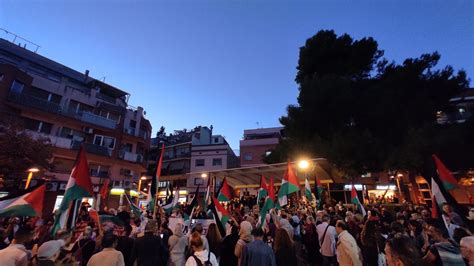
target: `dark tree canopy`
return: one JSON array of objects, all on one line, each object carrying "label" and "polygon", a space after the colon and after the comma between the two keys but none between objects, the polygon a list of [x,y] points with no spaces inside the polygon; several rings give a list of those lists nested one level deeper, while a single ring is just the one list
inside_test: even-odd
[{"label": "dark tree canopy", "polygon": [[418,58],[406,59],[402,64],[390,63],[382,57],[383,53],[374,39],[370,38],[354,40],[348,35],[337,36],[334,31],[321,31],[306,41],[305,46],[301,48],[296,81],[299,86],[298,105],[288,106],[286,116],[280,118],[287,138],[277,148],[268,159],[269,162],[282,161],[288,158],[295,159],[303,154],[314,157],[325,157],[349,176],[357,175],[370,171],[382,171],[392,169],[401,169],[422,172],[427,168],[431,153],[437,153],[443,158],[460,168],[474,165],[474,156],[470,155],[474,147],[472,120],[462,124],[436,125],[436,111],[449,111],[451,107],[449,101],[451,97],[467,89],[469,84],[463,71],[455,73],[449,65],[443,68],[436,67],[441,55],[435,53],[422,55]]},{"label": "dark tree canopy", "polygon": [[1,176],[8,180],[18,180],[26,175],[27,170],[31,167],[37,167],[43,170],[50,170],[52,167],[50,160],[52,156],[52,146],[49,139],[40,138],[38,139],[33,139],[25,132],[20,124],[10,121],[7,123],[0,121],[0,176]]}]

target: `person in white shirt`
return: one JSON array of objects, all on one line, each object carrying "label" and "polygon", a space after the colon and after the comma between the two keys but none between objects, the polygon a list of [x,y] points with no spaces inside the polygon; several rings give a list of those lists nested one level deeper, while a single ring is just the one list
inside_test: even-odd
[{"label": "person in white shirt", "polygon": [[116,250],[115,247],[117,246],[118,240],[117,236],[110,233],[108,233],[103,236],[102,243],[103,250],[100,252],[92,256],[86,266],[125,266],[123,255],[121,252]]},{"label": "person in white shirt", "polygon": [[461,252],[465,260],[468,261],[469,265],[470,266],[474,266],[474,236],[466,236],[460,240],[460,246]]},{"label": "person in white shirt", "polygon": [[348,227],[344,221],[340,220],[336,222],[336,230],[338,234],[337,251],[337,259],[340,265],[349,266],[362,266],[362,256],[360,248],[358,246],[356,241],[352,235],[347,231]]},{"label": "person in white shirt", "polygon": [[[185,264],[185,266],[189,266],[208,265],[209,263],[213,266],[219,266],[219,265],[215,256],[212,252],[209,251],[204,249],[204,244],[202,240],[201,236],[198,232],[194,232],[191,236],[191,241],[190,243],[191,247],[194,252],[194,254],[188,258]],[[200,264],[197,261],[199,260]]]},{"label": "person in white shirt", "polygon": [[320,252],[323,257],[323,266],[328,266],[337,265],[336,254],[336,237],[337,235],[335,227],[329,224],[330,219],[327,214],[323,214],[321,218],[322,222],[321,224],[317,225],[316,229],[318,234],[320,247]]},{"label": "person in white shirt", "polygon": [[33,237],[33,231],[25,228],[19,228],[16,232],[13,240],[11,245],[4,249],[0,251],[0,266],[27,266],[29,261],[31,257],[31,253],[25,247],[25,245],[32,241]]}]

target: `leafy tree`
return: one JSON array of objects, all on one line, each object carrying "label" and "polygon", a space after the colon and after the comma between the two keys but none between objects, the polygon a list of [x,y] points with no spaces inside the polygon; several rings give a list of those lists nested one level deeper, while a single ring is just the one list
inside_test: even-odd
[{"label": "leafy tree", "polygon": [[52,155],[52,146],[49,139],[43,138],[33,139],[25,132],[23,127],[18,123],[14,121],[8,121],[6,124],[5,121],[0,121],[0,176],[1,176],[8,181],[17,181],[26,175],[27,170],[31,167],[37,167],[43,170],[51,170],[52,166],[50,162]]},{"label": "leafy tree", "polygon": [[[418,58],[407,59],[400,65],[382,58],[384,52],[379,50],[377,42],[372,37],[354,41],[348,34],[337,36],[334,31],[322,30],[306,41],[305,46],[301,47],[295,82],[299,85],[298,105],[288,105],[286,116],[280,118],[280,123],[284,125],[286,138],[267,159],[268,162],[284,161],[288,158],[295,159],[303,154],[307,156],[327,158],[348,176],[356,176],[369,171],[382,171],[392,169],[404,169],[419,172],[425,171],[432,166],[429,162],[431,153],[439,153],[442,158],[450,156],[448,160],[454,161],[466,154],[465,146],[473,147],[472,134],[472,123],[441,125],[436,124],[436,112],[441,110],[450,111],[450,98],[468,88],[466,74],[462,71],[455,74],[451,66],[442,68],[436,67],[440,57],[439,53],[425,54]],[[459,168],[472,166],[474,162],[473,156],[468,156],[460,161]]]}]

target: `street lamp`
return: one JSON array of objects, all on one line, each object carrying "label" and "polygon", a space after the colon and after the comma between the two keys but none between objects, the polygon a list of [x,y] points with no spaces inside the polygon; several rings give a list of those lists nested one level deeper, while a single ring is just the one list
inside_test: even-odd
[{"label": "street lamp", "polygon": [[298,163],[298,167],[302,169],[303,170],[307,170],[305,169],[309,168],[310,164],[307,160],[300,160]]},{"label": "street lamp", "polygon": [[25,187],[25,190],[28,189],[30,183],[34,172],[35,173],[36,173],[40,171],[38,168],[34,167],[33,167],[29,169],[28,170],[29,174],[28,175]]},{"label": "street lamp", "polygon": [[206,173],[202,173],[201,176],[202,178],[206,178],[207,176],[207,174]]}]

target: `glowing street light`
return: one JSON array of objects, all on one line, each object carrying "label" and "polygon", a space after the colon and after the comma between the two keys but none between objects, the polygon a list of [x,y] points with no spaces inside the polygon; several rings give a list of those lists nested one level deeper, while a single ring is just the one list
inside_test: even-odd
[{"label": "glowing street light", "polygon": [[29,174],[28,175],[25,187],[25,190],[28,189],[29,186],[34,172],[35,173],[36,173],[40,171],[38,168],[34,167],[33,167],[29,169],[28,170]]},{"label": "glowing street light", "polygon": [[298,167],[303,170],[305,170],[309,168],[310,164],[307,160],[300,160],[298,163]]},{"label": "glowing street light", "polygon": [[201,176],[202,178],[206,178],[207,176],[207,174],[206,173],[202,173]]}]

